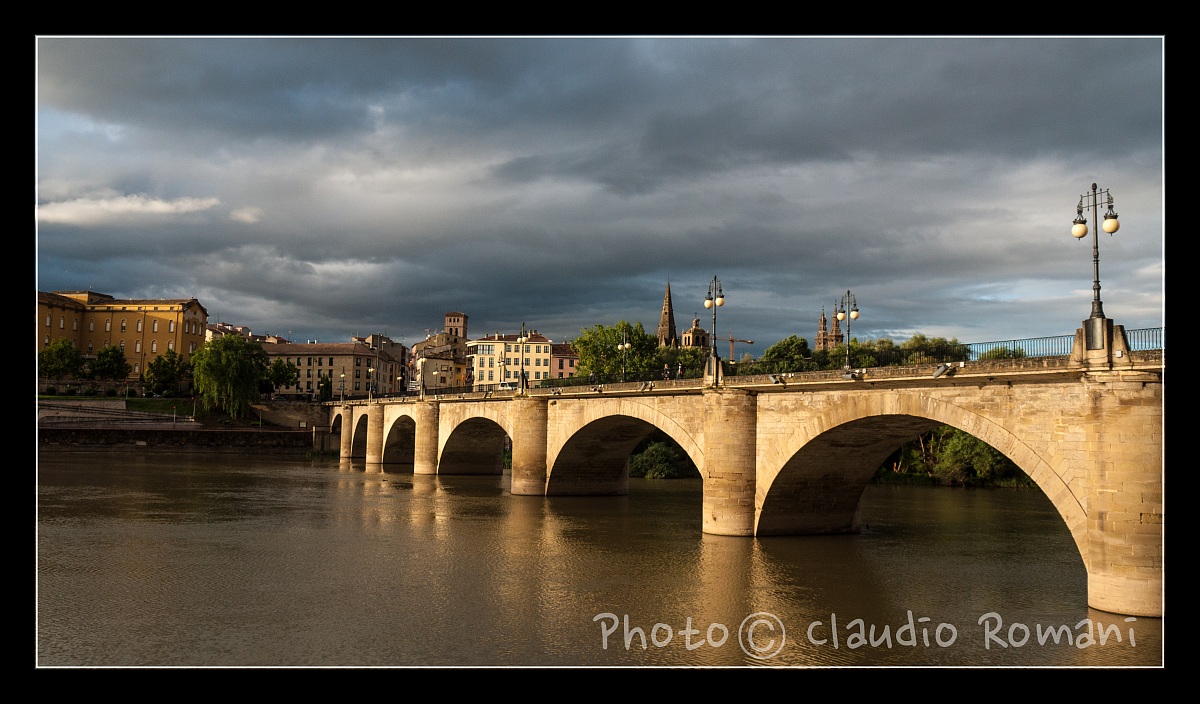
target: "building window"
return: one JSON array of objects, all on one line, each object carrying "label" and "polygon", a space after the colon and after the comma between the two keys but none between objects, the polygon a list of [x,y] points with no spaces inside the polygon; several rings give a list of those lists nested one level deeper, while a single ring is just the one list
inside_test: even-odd
[{"label": "building window", "polygon": [[105,332],[107,332],[111,331],[111,319],[106,319],[105,324]]},{"label": "building window", "polygon": [[172,320],[168,322],[168,332],[173,333],[175,332],[175,322],[176,321]]},{"label": "building window", "polygon": [[122,352],[123,352],[125,348],[125,344],[124,340],[120,340],[119,347]]},{"label": "building window", "polygon": [[94,330],[94,320],[90,320],[89,323],[88,328],[89,332],[95,331]]},{"label": "building window", "polygon": [[124,333],[127,329],[126,322],[123,318],[120,324],[120,331]]},{"label": "building window", "polygon": [[317,360],[317,366],[322,366],[322,358],[318,357]]},{"label": "building window", "polygon": [[167,347],[168,351],[174,350],[173,349],[173,340],[169,340],[167,343]]},{"label": "building window", "polygon": [[158,320],[154,320],[153,322],[152,320],[152,332],[157,333],[159,325],[158,326],[159,321]]},{"label": "building window", "polygon": [[79,322],[77,318],[73,319],[73,331],[77,331],[78,329],[78,322]]},{"label": "building window", "polygon": [[93,353],[93,345],[92,341],[89,340],[87,351],[88,355]]},{"label": "building window", "polygon": [[140,318],[136,324],[136,331],[140,333],[141,331],[142,333],[143,322]]},{"label": "building window", "polygon": [[45,322],[46,327],[50,327],[52,324],[52,319],[51,315],[48,314],[46,317],[46,324]]},{"label": "building window", "polygon": [[[333,365],[334,367],[334,358],[329,356],[328,361],[328,366],[332,367]],[[332,372],[330,372],[330,377],[332,374]]]},{"label": "building window", "polygon": [[60,329],[65,329],[65,317],[60,316],[60,326],[59,324]]},{"label": "building window", "polygon": [[157,342],[156,340],[151,342],[151,353],[153,354],[157,354]]},{"label": "building window", "polygon": [[133,369],[133,374],[135,375],[139,375],[140,373],[140,364],[134,364]]},{"label": "building window", "polygon": [[141,351],[141,340],[137,340],[136,342],[135,340],[135,353],[140,353]]}]

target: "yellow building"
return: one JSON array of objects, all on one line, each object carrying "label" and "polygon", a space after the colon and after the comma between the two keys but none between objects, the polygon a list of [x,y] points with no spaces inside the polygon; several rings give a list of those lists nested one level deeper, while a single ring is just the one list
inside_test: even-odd
[{"label": "yellow building", "polygon": [[467,343],[472,364],[474,389],[478,391],[517,388],[522,370],[526,376],[529,386],[535,386],[544,380],[553,378],[551,364],[552,341],[535,331],[529,332],[523,346],[517,342],[519,335],[515,334],[502,335],[498,333]]},{"label": "yellow building", "polygon": [[111,346],[120,347],[132,369],[130,380],[140,379],[148,364],[172,349],[186,361],[204,343],[208,312],[196,299],[117,299],[110,295],[89,291],[39,292],[36,328],[36,343],[39,351],[55,340],[66,339],[73,343],[85,359],[93,358],[102,347]]}]

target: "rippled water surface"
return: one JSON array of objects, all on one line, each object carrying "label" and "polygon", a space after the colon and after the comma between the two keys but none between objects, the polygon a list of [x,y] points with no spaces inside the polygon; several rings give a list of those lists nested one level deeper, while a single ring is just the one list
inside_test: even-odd
[{"label": "rippled water surface", "polygon": [[752,539],[703,535],[699,481],[632,481],[626,497],[516,497],[506,493],[507,477],[429,477],[364,471],[363,465],[289,459],[56,452],[39,457],[37,559],[37,663],[44,666],[489,666],[858,666],[891,665],[1061,666],[1154,666],[1162,664],[1162,620],[1119,616],[1087,609],[1084,565],[1065,526],[1043,495],[1030,491],[868,487],[861,512],[869,528],[859,535]]}]

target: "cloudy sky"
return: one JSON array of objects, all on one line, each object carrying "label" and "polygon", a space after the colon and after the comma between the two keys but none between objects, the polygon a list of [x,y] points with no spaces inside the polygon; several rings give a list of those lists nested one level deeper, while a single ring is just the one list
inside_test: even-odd
[{"label": "cloudy sky", "polygon": [[36,45],[36,265],[38,291],[91,289],[124,298],[197,297],[215,320],[302,340],[340,341],[378,331],[411,345],[453,310],[468,313],[471,336],[529,326],[559,342],[592,325],[638,320],[653,332],[668,280],[681,332],[696,314],[712,326],[702,304],[708,283],[718,276],[728,301],[718,312],[718,335],[754,340],[736,351],[758,353],[789,334],[814,339],[819,315],[850,289],[861,311],[854,337],[906,339],[916,332],[974,342],[1069,334],[1091,313],[1092,241],[1069,236],[1077,202],[1094,181],[1113,194],[1122,229],[1100,239],[1102,298],[1106,314],[1130,329],[1163,325],[1164,233],[1163,38],[1045,38],[614,37],[202,38],[38,37]]}]

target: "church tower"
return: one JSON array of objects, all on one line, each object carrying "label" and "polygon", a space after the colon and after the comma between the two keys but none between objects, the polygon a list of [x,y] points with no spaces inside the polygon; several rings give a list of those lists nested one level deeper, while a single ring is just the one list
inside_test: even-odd
[{"label": "church tower", "polygon": [[674,316],[670,285],[668,281],[663,301],[661,314],[657,332],[659,347],[679,347],[679,341]]},{"label": "church tower", "polygon": [[828,320],[823,307],[819,321],[819,328],[815,339],[814,348],[815,351],[830,350],[843,342],[843,336],[840,329],[840,324],[836,316],[833,320],[833,328],[831,332],[828,328]]}]

